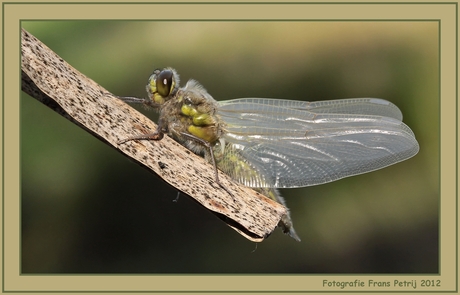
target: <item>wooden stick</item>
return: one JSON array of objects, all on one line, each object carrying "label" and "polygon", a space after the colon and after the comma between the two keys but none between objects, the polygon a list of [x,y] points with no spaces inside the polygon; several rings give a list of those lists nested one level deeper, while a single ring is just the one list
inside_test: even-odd
[{"label": "wooden stick", "polygon": [[123,154],[160,177],[175,188],[188,195],[210,210],[231,227],[250,240],[259,242],[270,235],[287,209],[283,206],[248,188],[236,183],[219,171],[220,182],[232,193],[233,197],[216,183],[213,167],[202,158],[196,155],[167,136],[159,141],[131,141],[117,146],[118,141],[132,136],[136,134],[149,133],[156,130],[156,125],[146,117],[76,70],[27,31],[22,30],[22,90],[109,145],[117,149]]}]

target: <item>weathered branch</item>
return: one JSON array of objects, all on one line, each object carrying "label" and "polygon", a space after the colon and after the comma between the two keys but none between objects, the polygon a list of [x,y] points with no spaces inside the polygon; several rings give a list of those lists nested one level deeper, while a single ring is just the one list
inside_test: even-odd
[{"label": "weathered branch", "polygon": [[125,155],[157,175],[180,191],[192,197],[245,237],[253,241],[261,241],[272,232],[286,211],[285,207],[245,187],[234,182],[227,176],[219,172],[220,181],[232,193],[233,197],[218,185],[214,180],[214,170],[205,160],[186,149],[167,136],[160,141],[131,141],[118,146],[117,141],[142,133],[149,133],[156,129],[156,125],[143,115],[114,96],[102,87],[73,68],[27,31],[22,30],[22,90],[111,146],[119,150]]}]

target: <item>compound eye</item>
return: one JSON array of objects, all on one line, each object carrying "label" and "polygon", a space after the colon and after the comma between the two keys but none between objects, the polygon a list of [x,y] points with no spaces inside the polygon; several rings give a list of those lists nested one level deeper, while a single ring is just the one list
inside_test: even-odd
[{"label": "compound eye", "polygon": [[170,70],[164,70],[159,73],[157,78],[156,80],[156,84],[157,92],[163,97],[167,97],[171,92],[174,86],[173,83],[173,72]]}]

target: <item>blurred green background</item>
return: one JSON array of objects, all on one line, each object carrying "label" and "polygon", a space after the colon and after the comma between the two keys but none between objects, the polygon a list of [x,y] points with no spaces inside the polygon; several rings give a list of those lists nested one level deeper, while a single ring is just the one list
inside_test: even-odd
[{"label": "blurred green background", "polygon": [[[313,101],[357,97],[377,97],[392,101],[403,111],[405,121],[416,134],[421,150],[414,158],[381,170],[319,186],[281,190],[291,211],[295,227],[302,240],[299,244],[277,229],[267,240],[257,245],[245,239],[202,207],[183,194],[176,203],[176,190],[37,101],[23,93],[21,99],[22,247],[22,273],[434,273],[438,272],[439,180],[439,76],[438,27],[436,22],[223,22],[48,21],[21,23],[24,27],[74,67],[115,94],[145,97],[145,85],[154,68],[174,67],[181,76],[182,86],[190,78],[196,79],[218,100],[245,97],[270,97]],[[137,108],[155,120],[156,113]]]}]

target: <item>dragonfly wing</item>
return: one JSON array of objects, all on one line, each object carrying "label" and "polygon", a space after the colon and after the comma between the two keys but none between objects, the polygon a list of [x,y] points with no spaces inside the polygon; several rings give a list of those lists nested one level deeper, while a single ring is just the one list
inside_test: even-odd
[{"label": "dragonfly wing", "polygon": [[321,101],[311,102],[279,99],[257,98],[242,98],[218,102],[222,109],[227,112],[246,113],[253,111],[257,113],[264,112],[279,112],[275,109],[280,108],[285,112],[290,109],[292,110],[309,111],[313,113],[355,114],[380,116],[394,118],[402,121],[402,114],[398,107],[389,101],[377,98],[357,98]]},{"label": "dragonfly wing", "polygon": [[311,103],[307,102],[272,99],[249,98],[220,102],[218,113],[225,125],[225,133],[223,137],[239,154],[260,171],[261,179],[249,179],[232,176],[245,185],[256,187],[262,184],[275,187],[298,187],[322,184],[346,177],[376,170],[397,163],[413,156],[418,152],[419,147],[414,135],[408,126],[401,122],[402,116],[398,108],[385,100],[369,98],[363,99],[352,99],[316,102]]}]

